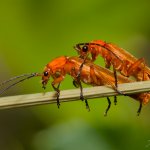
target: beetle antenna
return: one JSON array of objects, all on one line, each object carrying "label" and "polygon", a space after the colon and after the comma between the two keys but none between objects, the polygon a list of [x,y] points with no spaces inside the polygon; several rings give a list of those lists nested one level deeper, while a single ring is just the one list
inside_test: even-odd
[{"label": "beetle antenna", "polygon": [[31,73],[29,74],[24,74],[17,76],[11,78],[0,83],[0,86],[2,86],[8,83],[9,82],[13,81],[19,78],[31,76],[36,76],[40,74],[38,73]]},{"label": "beetle antenna", "polygon": [[2,94],[7,90],[19,83],[24,81],[25,80],[32,78],[32,77],[41,76],[41,74],[37,73],[33,73],[29,74],[25,74],[18,76],[13,77],[1,83],[0,82],[0,86],[5,85],[7,83],[15,80],[22,77],[26,77],[24,78],[19,80],[13,83],[1,90],[0,91],[0,96]]}]

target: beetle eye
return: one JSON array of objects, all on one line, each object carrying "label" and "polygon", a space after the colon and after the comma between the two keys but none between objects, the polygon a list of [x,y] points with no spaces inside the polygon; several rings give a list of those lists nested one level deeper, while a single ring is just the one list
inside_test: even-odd
[{"label": "beetle eye", "polygon": [[86,45],[82,47],[82,51],[85,52],[89,51],[88,50],[88,45],[87,47]]},{"label": "beetle eye", "polygon": [[46,70],[44,73],[44,76],[48,76],[48,72]]}]

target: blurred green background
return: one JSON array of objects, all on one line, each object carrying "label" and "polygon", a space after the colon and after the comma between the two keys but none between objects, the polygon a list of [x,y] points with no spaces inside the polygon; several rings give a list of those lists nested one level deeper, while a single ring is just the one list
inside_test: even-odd
[{"label": "blurred green background", "polygon": [[[0,82],[11,77],[25,73],[37,72],[41,72],[46,64],[51,60],[56,57],[63,55],[72,56],[77,54],[73,48],[76,43],[83,42],[88,42],[95,39],[101,39],[105,41],[112,42],[127,50],[138,57],[145,57],[148,65],[149,61],[150,41],[150,0],[141,0],[124,1],[114,0],[75,0],[77,1],[62,0],[11,0],[0,1]],[[28,108],[22,108],[7,110],[0,110],[0,150],[90,150],[134,150],[146,150],[150,149],[150,104],[144,106],[140,117],[135,116],[139,103],[130,98],[119,96],[117,106],[112,105],[107,117],[104,117],[103,114],[107,106],[107,101],[104,99],[89,100],[91,111],[87,112],[84,103],[79,101],[78,102],[62,103],[59,110],[56,105],[50,105],[36,106]],[[15,95],[40,92],[45,92],[41,87],[40,78],[35,78],[20,84],[7,91],[3,96],[10,95]],[[65,81],[61,84],[61,89],[69,89],[73,88],[71,77],[67,76]],[[45,91],[52,91],[50,84]]]}]

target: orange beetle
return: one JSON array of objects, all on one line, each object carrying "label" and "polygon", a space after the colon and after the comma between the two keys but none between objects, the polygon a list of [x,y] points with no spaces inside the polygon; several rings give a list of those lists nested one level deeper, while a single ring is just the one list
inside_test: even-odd
[{"label": "orange beetle", "polygon": [[[69,57],[63,56],[56,58],[48,63],[44,69],[44,71],[42,77],[42,81],[43,87],[44,89],[47,83],[51,76],[53,79],[53,81],[51,83],[54,89],[57,93],[57,104],[59,108],[59,96],[60,92],[59,87],[60,84],[64,79],[67,73],[73,77],[75,85],[77,85],[80,87],[81,91],[80,99],[85,100],[86,104],[87,109],[88,108],[88,104],[86,99],[84,99],[82,89],[81,81],[87,84],[89,84],[95,86],[105,85],[109,85],[115,90],[119,93],[121,93],[117,88],[115,82],[114,73],[111,71],[107,69],[96,65],[91,62],[92,61],[86,60],[86,61],[83,66],[81,71],[80,78],[77,77],[80,67],[83,63],[83,59],[76,57]],[[139,101],[140,102],[140,106],[138,110],[138,115],[140,112],[142,107],[142,103],[146,104],[149,100],[150,96],[150,94],[146,93],[141,93],[143,94],[134,94],[129,97],[131,97]],[[131,80],[121,75],[117,75],[117,76],[118,83],[122,83],[135,82]],[[109,108],[107,108],[106,112],[107,114],[107,112]],[[107,107],[110,107],[110,103],[109,101],[109,106]],[[57,84],[57,88],[56,86]]]},{"label": "orange beetle", "polygon": [[[81,100],[85,100],[86,106],[89,110],[89,107],[86,99],[84,99],[83,94],[81,81],[87,84],[95,86],[99,86],[103,85],[110,86],[119,94],[123,94],[122,92],[117,89],[116,83],[116,79],[113,72],[105,68],[98,66],[94,64],[89,60],[86,59],[86,61],[80,58],[76,57],[69,57],[63,56],[56,58],[50,62],[45,66],[44,71],[42,74],[38,73],[25,74],[11,78],[8,80],[1,83],[0,84],[0,94],[1,94],[13,86],[27,79],[34,78],[32,77],[42,76],[42,80],[43,88],[45,88],[51,76],[54,79],[51,83],[55,91],[57,91],[57,104],[59,108],[59,96],[60,92],[59,87],[60,84],[64,79],[67,73],[68,74],[73,78],[74,82],[73,82],[75,86],[79,86],[81,91],[80,98]],[[150,94],[148,93],[143,93],[139,94],[134,94],[129,96],[140,102],[140,106],[138,110],[138,114],[140,113],[142,106],[142,104],[147,104],[150,98]],[[135,82],[121,75],[117,75],[117,76],[118,83],[126,83]],[[107,97],[108,102],[108,106],[105,112],[105,116],[107,113],[110,107],[111,103],[109,97]],[[81,71],[80,78],[76,77],[80,69],[81,65],[83,65]],[[84,61],[84,65],[83,62],[83,60]]]},{"label": "orange beetle", "polygon": [[92,58],[92,61],[94,61],[97,59],[98,55],[100,55],[104,58],[106,66],[106,68],[110,68],[111,64],[113,67],[115,72],[116,70],[118,71],[123,75],[127,77],[132,76],[133,76],[139,81],[145,80],[149,80],[150,78],[150,68],[148,68],[145,64],[144,58],[142,58],[138,59],[125,50],[121,48],[120,48],[114,44],[110,43],[107,43],[101,40],[94,40],[88,43],[82,43],[76,44],[75,48],[78,52],[80,56],[80,57],[86,59],[90,53]]}]

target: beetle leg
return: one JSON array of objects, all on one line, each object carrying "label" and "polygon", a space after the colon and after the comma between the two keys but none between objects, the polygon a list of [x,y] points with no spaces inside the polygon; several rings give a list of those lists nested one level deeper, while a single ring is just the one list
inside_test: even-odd
[{"label": "beetle leg", "polygon": [[60,94],[60,89],[59,91],[60,82],[56,88],[52,83],[53,90],[54,89],[57,93],[57,97],[56,97],[58,109],[60,106],[59,98]]},{"label": "beetle leg", "polygon": [[[118,85],[117,74],[116,69],[113,67],[114,74],[115,82],[116,89],[118,89]],[[116,106],[117,102],[117,96],[114,96],[114,103]],[[119,92],[120,92],[120,91],[119,90]]]},{"label": "beetle leg", "polygon": [[[60,75],[62,76],[58,76],[60,77],[54,79],[54,80],[51,84],[53,88],[56,92],[57,96],[56,94],[57,97],[56,97],[58,109],[60,106],[59,98],[60,94],[60,90],[59,89],[61,81],[64,79],[64,76]],[[55,85],[58,84],[58,85],[56,88]]]},{"label": "beetle leg", "polygon": [[90,111],[90,107],[89,107],[87,99],[84,98],[83,93],[83,88],[80,80],[77,80],[77,82],[80,88],[80,98],[83,102],[85,99],[86,109],[88,109],[88,111]]},{"label": "beetle leg", "polygon": [[[91,66],[90,69],[90,76],[94,83],[101,82],[100,80],[97,80],[97,78],[95,74],[95,72],[93,66]],[[110,97],[107,97],[108,105],[108,106],[104,114],[104,116],[107,116],[107,113],[111,106],[111,102],[109,98]]]},{"label": "beetle leg", "polygon": [[[126,94],[125,94],[119,90],[118,89],[118,82],[116,69],[113,67],[114,74],[115,84],[115,90],[120,94],[126,96]],[[117,98],[114,99],[115,104],[115,106],[117,102]],[[116,99],[116,100],[115,101],[115,99]]]},{"label": "beetle leg", "polygon": [[[86,108],[86,110],[87,108],[89,112],[90,111],[90,107],[89,107],[87,99],[84,98],[83,93],[83,89],[80,78],[80,76],[79,72],[80,74],[83,66],[84,65],[80,66],[79,70],[76,76],[76,72],[73,68],[71,74],[75,74],[73,75],[74,77],[73,83],[75,87],[79,87],[80,89],[80,98],[83,102],[85,99]],[[83,62],[82,64],[84,64]],[[80,69],[81,67],[81,71]]]},{"label": "beetle leg", "polygon": [[107,97],[108,105],[107,109],[105,111],[104,116],[107,116],[108,110],[109,110],[111,106],[111,102],[109,98],[110,97]]},{"label": "beetle leg", "polygon": [[73,80],[73,84],[77,89],[79,86],[76,80]]},{"label": "beetle leg", "polygon": [[142,108],[142,102],[140,100],[140,105],[137,112],[137,116],[139,116],[141,112]]},{"label": "beetle leg", "polygon": [[78,78],[79,81],[80,79],[81,73],[83,66],[84,65],[87,58],[86,56],[83,60],[83,61],[80,67],[76,77]]}]

